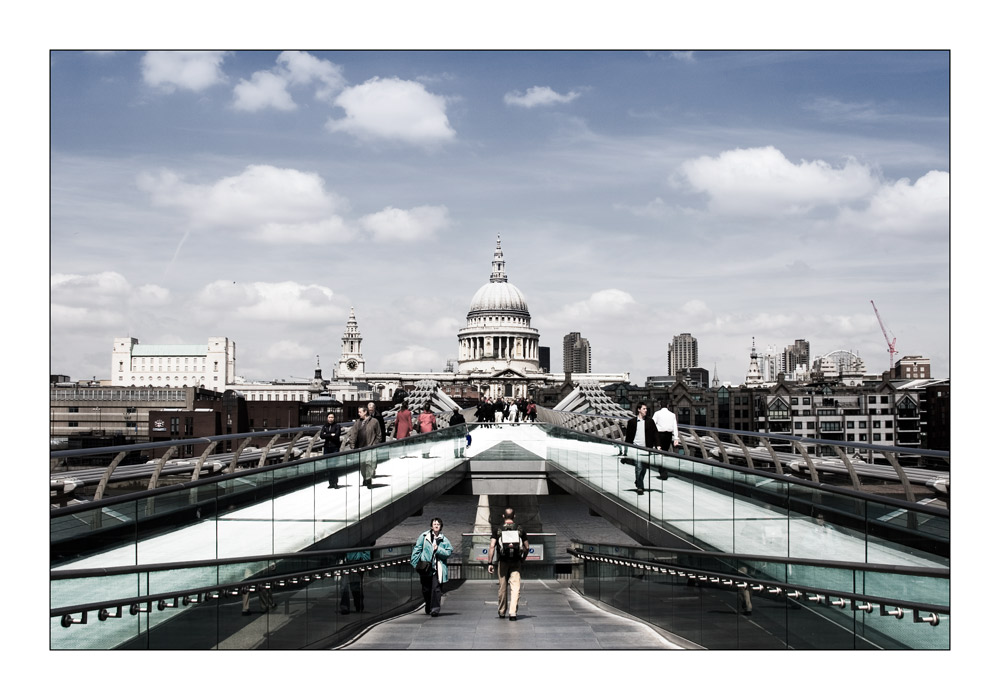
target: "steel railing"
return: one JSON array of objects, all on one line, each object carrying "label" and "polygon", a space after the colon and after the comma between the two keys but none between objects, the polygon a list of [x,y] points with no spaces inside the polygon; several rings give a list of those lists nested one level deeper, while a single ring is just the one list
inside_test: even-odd
[{"label": "steel railing", "polygon": [[[763,433],[683,425],[679,425],[678,437],[682,454],[694,456],[728,465],[737,464],[753,470],[805,478],[815,483],[840,483],[846,477],[855,491],[870,491],[869,481],[898,483],[906,500],[912,502],[920,500],[914,488],[914,483],[924,486],[937,496],[946,497],[950,486],[950,452],[903,447],[799,437],[785,434]],[[539,408],[539,420],[565,428],[615,441],[623,441],[628,417],[575,413]],[[831,451],[832,457],[817,453]],[[866,454],[867,460],[859,459]]]}]

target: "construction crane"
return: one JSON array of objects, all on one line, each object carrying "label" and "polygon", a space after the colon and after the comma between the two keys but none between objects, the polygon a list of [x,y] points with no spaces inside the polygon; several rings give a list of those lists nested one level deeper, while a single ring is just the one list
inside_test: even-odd
[{"label": "construction crane", "polygon": [[896,339],[894,336],[891,341],[889,337],[890,333],[886,328],[882,320],[874,301],[870,300],[876,315],[878,321],[888,346],[888,350],[890,362],[889,367],[891,371],[894,366],[894,360]]}]

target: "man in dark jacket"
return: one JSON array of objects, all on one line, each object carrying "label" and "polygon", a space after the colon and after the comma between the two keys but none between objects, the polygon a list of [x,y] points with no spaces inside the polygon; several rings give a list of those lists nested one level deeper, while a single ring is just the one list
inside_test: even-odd
[{"label": "man in dark jacket", "polygon": [[[657,449],[659,444],[656,426],[652,419],[647,419],[648,407],[645,402],[639,402],[636,411],[636,415],[627,422],[626,426],[625,443],[650,450]],[[635,473],[635,483],[638,495],[643,495],[645,476],[647,469],[647,457],[641,450],[637,450],[634,463]]]},{"label": "man in dark jacket", "polygon": [[380,442],[386,442],[386,427],[384,418],[374,402],[368,402],[368,414],[372,417],[379,423],[381,434]]},{"label": "man in dark jacket", "polygon": [[[340,432],[335,420],[335,415],[332,413],[327,413],[327,422],[322,426],[319,437],[323,440],[323,454],[328,455],[338,452],[340,447]],[[338,488],[338,476],[331,472],[328,488]]]},{"label": "man in dark jacket", "polygon": [[[371,446],[380,443],[382,438],[381,427],[377,420],[369,415],[366,407],[362,406],[357,409],[359,417],[348,433],[347,444],[350,449],[358,449]],[[372,488],[372,481],[377,465],[377,457],[375,449],[361,454],[361,473],[363,485],[370,489]]]}]

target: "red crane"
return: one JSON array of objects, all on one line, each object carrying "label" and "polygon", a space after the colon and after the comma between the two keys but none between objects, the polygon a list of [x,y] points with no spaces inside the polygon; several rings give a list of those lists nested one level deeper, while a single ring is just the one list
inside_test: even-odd
[{"label": "red crane", "polygon": [[886,329],[874,301],[870,300],[874,310],[887,344],[890,361],[889,369],[892,370],[894,366],[894,355],[896,352],[895,348],[896,340],[894,336],[891,341],[889,337],[890,333]]}]

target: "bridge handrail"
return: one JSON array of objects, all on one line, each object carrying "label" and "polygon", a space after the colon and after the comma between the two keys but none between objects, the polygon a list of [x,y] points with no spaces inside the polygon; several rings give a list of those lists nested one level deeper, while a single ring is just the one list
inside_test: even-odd
[{"label": "bridge handrail", "polygon": [[[742,587],[749,585],[759,592],[763,591],[800,601],[832,605],[831,596],[836,596],[844,602],[843,608],[850,600],[850,609],[871,612],[871,608],[857,607],[865,603],[913,609],[913,622],[929,622],[933,625],[937,624],[936,619],[919,619],[919,612],[950,615],[950,606],[883,596],[869,595],[855,590],[840,591],[795,583],[789,584],[779,581],[758,578],[732,573],[700,569],[687,565],[602,553],[588,553],[581,550],[587,543],[573,543],[579,546],[567,548],[567,552],[584,560],[591,560],[648,571],[655,568],[657,573],[682,576],[699,581],[730,587]],[[909,572],[892,571],[887,567],[868,566],[871,572],[900,573],[938,578],[949,578],[949,573],[940,573],[932,569]],[[769,559],[791,566],[802,564],[829,566],[827,562],[769,557]],[[716,553],[697,550],[675,550],[680,553],[716,556]],[[727,555],[745,561],[766,559],[755,555]],[[860,568],[860,565],[849,566],[844,568]],[[817,600],[808,594],[826,599]]]},{"label": "bridge handrail", "polygon": [[[941,578],[950,578],[950,567],[917,566],[894,564],[844,561],[761,554],[748,554],[699,549],[638,545],[624,545],[612,542],[581,542],[573,540],[572,544],[578,549],[582,547],[615,547],[646,551],[671,555],[702,556],[722,559],[749,560],[808,566],[817,566],[827,568],[855,569],[873,573],[891,573],[908,574]],[[573,546],[566,551],[573,553]]]},{"label": "bridge handrail", "polygon": [[396,542],[369,546],[344,547],[331,549],[317,549],[237,557],[173,561],[169,562],[82,569],[71,568],[67,569],[50,570],[49,577],[51,581],[114,575],[142,574],[155,572],[212,566],[224,566],[272,561],[277,559],[312,558],[337,555],[360,551],[367,551],[400,548],[410,549],[413,542]]},{"label": "bridge handrail", "polygon": [[271,437],[306,432],[310,433],[320,431],[321,425],[257,431],[163,441],[151,441],[129,445],[124,445],[66,450],[50,450],[50,459],[56,459],[78,457],[89,457],[112,453],[141,451],[145,450],[192,445],[204,445],[224,441],[241,439],[249,437],[254,438]]},{"label": "bridge handrail", "polygon": [[[276,471],[290,466],[323,460],[331,455],[316,455],[292,460],[278,464],[263,465],[249,468],[236,472],[213,475],[196,481],[191,481],[181,484],[173,484],[116,496],[64,506],[50,511],[50,519],[91,510],[110,507],[119,504],[148,498],[153,495],[163,495],[200,486],[236,479],[269,471]],[[382,448],[389,444],[426,440],[428,435],[433,436],[454,431],[455,435],[448,435],[446,439],[451,439],[460,433],[461,426],[437,429],[431,433],[412,435],[407,438],[360,448],[344,449],[334,454],[338,456],[357,454]],[[330,473],[343,474],[357,469],[357,464],[350,463],[333,469]],[[216,436],[228,440],[232,435]],[[284,444],[271,448],[280,450]],[[115,451],[115,448],[108,448],[107,452]],[[168,444],[163,442],[158,447]]]},{"label": "bridge handrail", "polygon": [[[857,464],[846,452],[844,448],[867,452],[870,459],[876,452],[886,461],[885,474],[873,477],[900,482],[906,502],[918,502],[910,479],[923,479],[925,484],[937,492],[948,492],[949,479],[945,477],[926,480],[926,476],[900,464],[898,456],[903,455],[914,457],[939,459],[950,464],[950,451],[945,451],[800,437],[791,434],[755,432],[679,424],[676,436],[685,452],[692,453],[692,446],[706,456],[717,451],[723,464],[730,465],[730,455],[726,445],[732,444],[737,456],[745,460],[750,469],[756,469],[754,452],[766,450],[766,454],[756,456],[758,460],[771,463],[776,473],[783,476],[785,468],[804,461],[811,482],[821,483],[819,467],[829,466],[824,458],[810,454],[807,445],[817,445],[831,448],[836,454],[836,471],[841,471],[840,464],[850,478],[854,490],[864,492]],[[539,419],[549,422],[553,416],[557,418],[555,424],[620,442],[624,435],[623,426],[628,417],[539,409]],[[751,438],[762,443],[763,447],[748,447],[742,438]],[[774,447],[784,448],[786,444],[795,451],[788,453],[778,453]],[[700,433],[706,433],[707,446]],[[734,442],[726,442],[730,437]]]},{"label": "bridge handrail", "polygon": [[194,596],[206,596],[205,600],[223,597],[228,594],[246,588],[253,592],[255,585],[274,584],[282,585],[294,578],[304,583],[322,578],[329,578],[345,571],[358,570],[370,571],[376,569],[410,564],[411,559],[409,551],[413,543],[379,545],[375,547],[360,547],[329,550],[316,550],[230,559],[208,560],[84,570],[72,570],[49,573],[52,581],[108,575],[142,574],[160,571],[251,563],[281,559],[290,560],[305,558],[310,561],[322,556],[336,556],[354,551],[383,550],[398,547],[405,553],[397,556],[338,564],[285,572],[268,576],[257,576],[238,582],[195,587],[187,587],[172,591],[146,595],[137,595],[113,600],[89,602],[50,609],[50,617],[66,617],[79,612],[83,620],[64,620],[63,625],[86,623],[86,612],[171,600]]},{"label": "bridge handrail", "polygon": [[[678,429],[687,429],[690,433],[699,431],[758,438],[766,438],[820,445],[834,445],[848,447],[854,447],[865,450],[882,451],[923,456],[939,457],[945,459],[950,458],[950,451],[933,450],[854,442],[837,441],[803,437],[782,433],[771,433],[744,431],[703,426],[694,426],[678,423]],[[597,418],[610,421],[615,421],[624,425],[631,417],[614,416],[601,414],[585,414],[568,411],[556,411],[552,409],[544,409],[548,412],[559,415],[572,416],[582,418]]]},{"label": "bridge handrail", "polygon": [[[804,485],[830,494],[838,494],[865,501],[946,518],[951,517],[947,507],[932,505],[913,500],[905,500],[877,493],[848,488],[842,486],[814,481],[806,481],[781,473],[763,472],[757,468],[735,464],[725,464],[691,455],[686,455],[682,458],[688,461],[724,467],[732,471],[759,476],[766,473],[768,479],[789,484]],[[574,428],[548,424],[557,429],[578,434],[592,440],[599,440],[614,445],[621,445],[620,441],[582,432]],[[641,448],[629,445],[629,448],[643,451],[651,455],[660,455],[667,454],[652,448]]]}]

